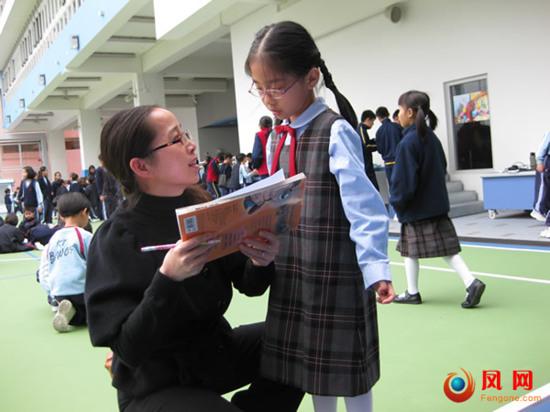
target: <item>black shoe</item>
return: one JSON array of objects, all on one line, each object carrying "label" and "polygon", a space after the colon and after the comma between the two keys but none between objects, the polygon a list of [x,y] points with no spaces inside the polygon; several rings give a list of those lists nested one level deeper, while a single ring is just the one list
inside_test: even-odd
[{"label": "black shoe", "polygon": [[465,301],[460,305],[464,308],[471,308],[479,304],[481,297],[484,292],[486,285],[481,281],[476,278],[466,290],[467,294]]},{"label": "black shoe", "polygon": [[422,302],[421,296],[420,293],[413,294],[409,294],[409,292],[405,290],[405,293],[396,297],[393,301],[394,303],[409,304],[421,304]]}]

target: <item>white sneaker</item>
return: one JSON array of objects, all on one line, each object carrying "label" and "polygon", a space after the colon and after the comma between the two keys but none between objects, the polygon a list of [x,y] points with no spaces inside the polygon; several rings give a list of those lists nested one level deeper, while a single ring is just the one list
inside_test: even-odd
[{"label": "white sneaker", "polygon": [[61,332],[68,332],[73,328],[68,324],[74,316],[76,312],[72,304],[69,300],[62,300],[59,304],[57,312],[53,319],[53,326],[56,331]]},{"label": "white sneaker", "polygon": [[550,240],[550,227],[547,227],[546,229],[541,232],[540,231],[540,236],[542,237],[549,238]]},{"label": "white sneaker", "polygon": [[530,214],[530,216],[538,221],[543,222],[547,221],[546,220],[546,217],[539,212],[537,210],[533,209]]},{"label": "white sneaker", "polygon": [[44,250],[45,248],[46,247],[39,242],[35,242],[35,244],[34,245],[37,250]]}]

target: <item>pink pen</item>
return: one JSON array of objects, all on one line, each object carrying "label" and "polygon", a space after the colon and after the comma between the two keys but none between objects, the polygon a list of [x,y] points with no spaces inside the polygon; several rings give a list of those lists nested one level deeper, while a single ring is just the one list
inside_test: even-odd
[{"label": "pink pen", "polygon": [[[141,247],[140,251],[143,252],[148,252],[157,251],[168,250],[175,247],[177,245],[174,243],[172,244],[165,244],[149,246]],[[199,245],[204,246],[218,244],[222,241],[218,239],[214,239],[202,243]]]}]

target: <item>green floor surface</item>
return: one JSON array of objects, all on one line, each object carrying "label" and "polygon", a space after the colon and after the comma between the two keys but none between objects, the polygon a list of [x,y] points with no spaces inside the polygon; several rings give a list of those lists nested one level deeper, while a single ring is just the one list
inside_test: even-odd
[{"label": "green floor surface", "polygon": [[[497,402],[482,400],[482,396],[524,394],[526,389],[512,390],[513,370],[532,370],[535,389],[550,381],[550,326],[550,284],[544,284],[480,276],[488,286],[480,307],[472,310],[460,309],[460,303],[464,297],[464,287],[455,273],[421,269],[420,287],[425,304],[418,306],[378,305],[381,357],[381,379],[374,389],[375,412],[426,411],[491,411],[503,405]],[[60,336],[51,326],[52,315],[45,301],[45,295],[33,277],[38,265],[38,252],[0,255],[0,411],[5,412],[113,412],[117,411],[115,395],[103,366],[106,350],[91,348],[86,328]],[[544,253],[464,247],[462,255],[472,271],[550,280],[550,253]],[[227,316],[234,326],[264,320],[267,297],[250,299],[236,294]],[[443,394],[443,382],[449,372],[460,372],[461,367],[471,372],[476,384],[474,395],[464,403],[453,403]],[[396,292],[402,292],[406,284],[401,258],[391,250],[392,270]],[[502,378],[502,390],[482,390],[482,370],[500,370]],[[441,258],[420,261],[423,266],[447,267]],[[311,400],[305,397],[299,412],[313,412]],[[395,243],[390,241],[390,250],[394,249]],[[340,402],[339,412],[346,410]]]}]

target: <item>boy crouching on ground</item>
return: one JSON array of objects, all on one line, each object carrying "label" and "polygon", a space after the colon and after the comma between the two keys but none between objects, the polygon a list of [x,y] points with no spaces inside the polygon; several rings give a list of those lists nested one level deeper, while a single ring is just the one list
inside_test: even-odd
[{"label": "boy crouching on ground", "polygon": [[39,272],[39,282],[49,295],[58,302],[58,309],[53,320],[53,328],[59,332],[69,332],[72,326],[86,325],[86,312],[84,302],[84,292],[86,269],[86,261],[88,250],[92,235],[83,228],[88,224],[89,218],[90,203],[84,194],[77,192],[71,192],[60,197],[58,203],[58,213],[64,220],[65,226],[54,234],[42,254]]}]

